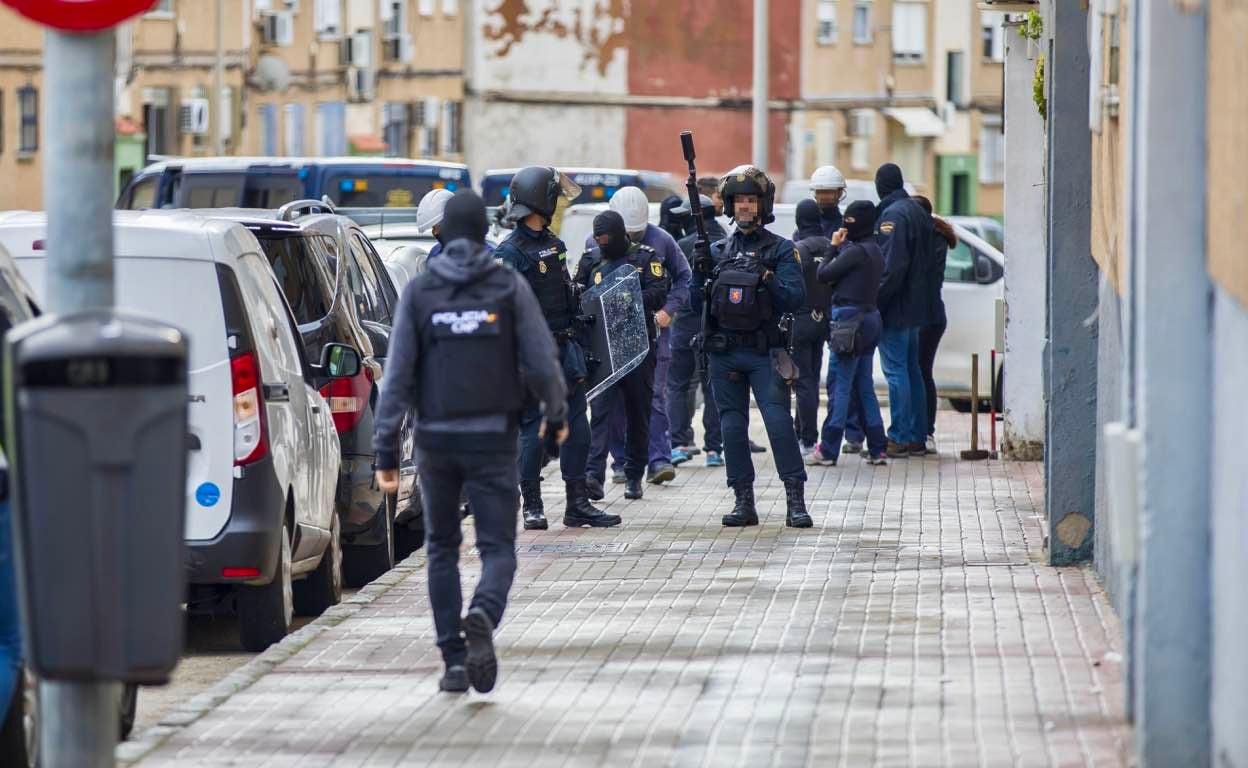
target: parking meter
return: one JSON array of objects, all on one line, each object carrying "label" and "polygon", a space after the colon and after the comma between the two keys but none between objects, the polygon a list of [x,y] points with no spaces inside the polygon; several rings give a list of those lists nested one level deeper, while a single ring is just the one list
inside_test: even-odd
[{"label": "parking meter", "polygon": [[49,316],[17,326],[6,337],[5,403],[13,503],[13,527],[25,642],[29,663],[41,677],[56,680],[117,680],[140,683],[166,682],[182,651],[182,603],[185,595],[184,524],[187,441],[187,343],[181,331],[152,320],[105,309],[58,317]]}]

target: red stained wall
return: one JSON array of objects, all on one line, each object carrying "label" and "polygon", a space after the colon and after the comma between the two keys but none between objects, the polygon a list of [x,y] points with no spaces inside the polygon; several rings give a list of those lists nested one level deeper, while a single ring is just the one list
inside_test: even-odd
[{"label": "red stained wall", "polygon": [[[751,162],[752,142],[751,114],[749,110],[648,108],[631,107],[627,111],[626,142],[626,160],[628,167],[674,172],[682,179],[688,173],[681,151],[679,133],[684,130],[694,131],[698,170],[702,174],[720,174],[738,165]],[[787,113],[772,111],[769,122],[769,169],[774,177],[784,169],[788,118]]]}]

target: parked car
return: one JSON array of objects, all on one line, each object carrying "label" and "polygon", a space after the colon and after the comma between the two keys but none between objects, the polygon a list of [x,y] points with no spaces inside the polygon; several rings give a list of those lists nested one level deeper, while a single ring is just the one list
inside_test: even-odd
[{"label": "parked car", "polygon": [[[233,601],[238,613],[242,647],[258,651],[286,636],[295,612],[316,614],[339,601],[342,583],[338,517],[334,514],[334,492],[339,462],[338,440],[327,403],[316,387],[354,375],[360,366],[357,348],[325,343],[312,363],[304,353],[295,323],[259,242],[242,226],[180,212],[124,213],[114,217],[117,306],[155,317],[183,329],[189,338],[189,432],[186,515],[189,611],[213,611]],[[39,296],[45,287],[44,214],[20,214],[0,221],[0,243],[16,256],[18,267]]]},{"label": "parked car", "polygon": [[[582,189],[581,193],[571,204],[607,202],[620,187],[635,186],[641,188],[652,203],[659,203],[672,194],[683,195],[682,187],[670,173],[644,170],[600,168],[579,168],[561,167],[560,169]],[[481,195],[487,206],[500,206],[505,203],[511,179],[520,168],[487,170],[481,181]]]},{"label": "parked car", "polygon": [[341,445],[341,468],[337,485],[337,506],[344,546],[344,580],[348,586],[361,586],[375,579],[423,544],[424,530],[414,463],[414,435],[410,424],[404,431],[399,495],[387,498],[374,480],[373,417],[383,377],[397,293],[393,281],[367,237],[353,221],[334,212],[333,207],[314,201],[295,201],[277,210],[199,210],[200,215],[237,222],[252,232],[260,244],[293,311],[308,356],[330,343],[345,343],[362,351],[364,364],[357,376],[330,381],[321,391],[328,401]]},{"label": "parked car", "polygon": [[454,190],[471,188],[471,178],[466,165],[429,160],[352,157],[324,158],[237,157],[200,157],[196,158],[167,158],[149,165],[133,177],[119,195],[116,205],[118,209],[247,207],[252,208],[276,208],[296,199],[327,199],[342,206],[416,206],[424,193],[437,188]]},{"label": "parked car", "polygon": [[995,218],[984,216],[951,216],[946,218],[952,223],[959,226],[993,246],[997,251],[1004,252],[1004,231],[1001,222]]}]

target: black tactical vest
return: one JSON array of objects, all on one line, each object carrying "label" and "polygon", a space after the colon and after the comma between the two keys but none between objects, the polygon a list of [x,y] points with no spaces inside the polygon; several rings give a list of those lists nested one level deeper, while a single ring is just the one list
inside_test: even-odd
[{"label": "black tactical vest", "polygon": [[548,233],[546,237],[535,239],[517,236],[512,239],[512,243],[528,256],[532,262],[531,266],[522,274],[529,282],[541,307],[550,329],[556,332],[565,330],[573,324],[576,312],[571,285],[571,280],[566,267],[566,248],[561,240]]},{"label": "black tactical vest", "polygon": [[763,268],[775,271],[777,260],[755,259],[750,269],[735,269],[734,259],[744,254],[737,253],[735,243],[730,242],[726,256],[717,267],[710,293],[710,313],[721,330],[747,332],[760,330],[775,318],[771,298],[762,279]]},{"label": "black tactical vest", "polygon": [[515,329],[515,283],[510,271],[496,266],[471,285],[455,284],[429,273],[421,283],[415,304],[419,309],[417,321],[421,339],[418,411],[422,419],[438,421],[515,412],[523,406],[523,391],[519,385]]}]

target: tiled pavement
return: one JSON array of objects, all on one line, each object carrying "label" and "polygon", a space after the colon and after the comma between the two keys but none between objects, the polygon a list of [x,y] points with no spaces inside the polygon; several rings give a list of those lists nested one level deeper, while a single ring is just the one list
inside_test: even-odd
[{"label": "tiled pavement", "polygon": [[[1090,571],[1042,565],[1042,477],[1040,464],[958,461],[952,438],[938,456],[873,467],[851,457],[838,468],[814,469],[807,490],[817,527],[802,532],[783,528],[784,496],[767,457],[758,457],[761,527],[727,530],[717,522],[731,502],[720,471],[689,464],[670,487],[648,488],[644,502],[623,501],[619,485],[608,490],[611,510],[625,516],[625,525],[611,530],[565,530],[556,521],[549,532],[520,535],[520,570],[499,638],[502,676],[492,695],[451,696],[435,691],[440,664],[433,642],[420,554],[312,627],[266,654],[231,685],[234,695],[176,716],[122,753],[132,758],[162,739],[140,765],[353,766],[622,766],[1117,765],[1130,763],[1130,733],[1123,721],[1120,630]],[[941,412],[942,435],[965,434],[968,417]],[[475,580],[478,562],[468,550],[462,562],[469,581]],[[559,504],[561,487],[547,481],[548,506]]]}]

